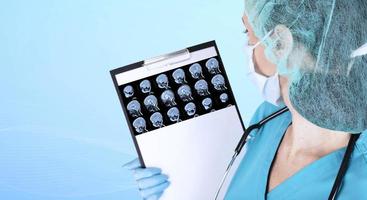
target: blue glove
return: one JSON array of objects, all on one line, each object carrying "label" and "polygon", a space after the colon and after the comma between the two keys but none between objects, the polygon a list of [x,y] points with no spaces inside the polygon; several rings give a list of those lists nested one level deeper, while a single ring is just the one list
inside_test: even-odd
[{"label": "blue glove", "polygon": [[130,162],[125,164],[123,167],[129,170],[133,171],[134,177],[137,182],[140,192],[140,193],[144,199],[145,200],[158,200],[161,196],[166,188],[169,186],[168,177],[167,175],[161,174],[161,169],[153,167],[141,168],[140,163],[138,159],[134,159],[134,160]]}]

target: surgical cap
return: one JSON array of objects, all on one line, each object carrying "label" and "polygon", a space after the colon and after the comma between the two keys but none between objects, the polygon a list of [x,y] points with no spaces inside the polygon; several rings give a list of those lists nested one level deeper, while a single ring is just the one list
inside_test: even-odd
[{"label": "surgical cap", "polygon": [[[304,118],[321,127],[329,129],[353,133],[358,133],[367,129],[367,53],[359,53],[355,51],[367,42],[367,0],[245,0],[245,12],[257,37],[261,38],[280,24],[286,26],[291,32],[294,43],[301,44],[309,53],[313,61],[306,68],[295,65],[290,67],[288,63],[289,97],[292,105]],[[264,44],[267,58],[278,66],[278,71],[284,70],[284,63],[271,55],[272,49],[276,47],[276,39],[269,38]],[[295,59],[304,60],[303,54]]]}]

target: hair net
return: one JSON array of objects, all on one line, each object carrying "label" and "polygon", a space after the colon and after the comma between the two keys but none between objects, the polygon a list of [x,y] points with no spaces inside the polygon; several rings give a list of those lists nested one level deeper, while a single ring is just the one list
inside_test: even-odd
[{"label": "hair net", "polygon": [[[257,37],[261,38],[278,25],[285,25],[291,32],[294,44],[290,53],[285,57],[280,59],[273,55],[273,49],[277,47],[277,39],[273,37],[268,38],[264,43],[267,58],[277,65],[279,74],[287,74],[289,79],[289,97],[294,108],[304,117],[311,122],[323,128],[354,133],[358,133],[367,129],[367,63],[366,48],[359,48],[367,42],[367,0],[361,0],[245,0],[245,12],[252,26]],[[306,54],[295,54],[295,49],[301,45],[306,50],[311,61],[305,62]],[[289,62],[290,58],[306,63],[306,67],[300,67],[303,63]]]}]

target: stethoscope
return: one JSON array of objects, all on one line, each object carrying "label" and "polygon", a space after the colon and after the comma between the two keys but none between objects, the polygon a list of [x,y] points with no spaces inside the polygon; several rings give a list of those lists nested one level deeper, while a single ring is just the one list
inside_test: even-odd
[{"label": "stethoscope", "polygon": [[[239,142],[236,148],[235,147],[235,152],[231,160],[228,165],[221,181],[214,200],[217,200],[224,183],[234,162],[241,151],[245,144],[249,134],[255,129],[260,129],[264,124],[290,110],[286,107],[285,107],[271,114],[263,119],[257,123],[252,125],[246,129]],[[328,200],[335,200],[341,187],[342,182],[347,170],[349,163],[350,158],[352,154],[355,144],[361,134],[352,134],[350,139],[345,153],[337,175],[330,193]]]}]

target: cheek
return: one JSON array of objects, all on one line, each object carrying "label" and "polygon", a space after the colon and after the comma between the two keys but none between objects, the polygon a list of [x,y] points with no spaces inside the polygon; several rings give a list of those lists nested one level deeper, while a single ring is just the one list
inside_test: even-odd
[{"label": "cheek", "polygon": [[277,70],[276,67],[276,65],[271,62],[266,58],[265,53],[265,48],[262,44],[255,48],[254,55],[256,66],[256,70],[260,73],[267,76],[270,76],[275,74]]},{"label": "cheek", "polygon": [[254,35],[252,31],[249,31],[248,34],[248,41],[250,45],[254,45],[255,44],[259,41],[255,35]]}]

